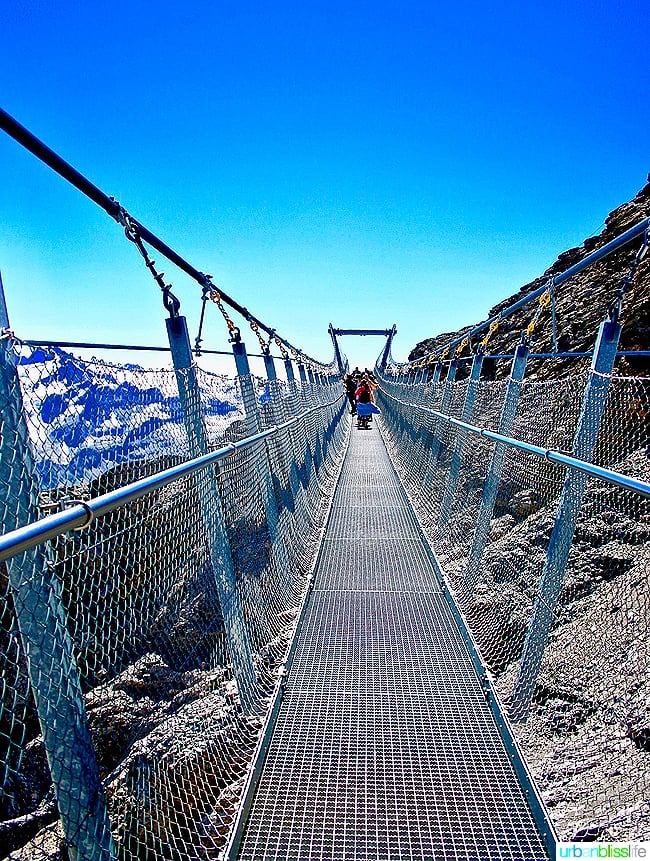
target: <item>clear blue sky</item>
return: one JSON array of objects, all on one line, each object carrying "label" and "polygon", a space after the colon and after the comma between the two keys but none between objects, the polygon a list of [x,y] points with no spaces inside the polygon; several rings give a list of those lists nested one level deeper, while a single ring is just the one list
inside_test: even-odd
[{"label": "clear blue sky", "polygon": [[[647,5],[640,0],[579,3],[568,0],[539,3],[330,2],[84,2],[23,0],[3,5],[0,23],[0,104],[237,299],[308,352],[328,360],[332,353],[326,326],[399,327],[394,353],[401,360],[419,339],[483,319],[492,305],[544,270],[560,252],[598,230],[608,211],[637,193],[650,169],[650,67],[647,50]],[[113,220],[4,135],[0,134],[0,264],[14,330],[23,337],[164,343],[164,315],[156,286]],[[196,331],[200,289],[168,263],[163,267]],[[352,361],[367,364],[382,347],[378,339],[349,340],[343,344]],[[206,347],[224,348],[226,331],[214,312],[206,329]]]}]

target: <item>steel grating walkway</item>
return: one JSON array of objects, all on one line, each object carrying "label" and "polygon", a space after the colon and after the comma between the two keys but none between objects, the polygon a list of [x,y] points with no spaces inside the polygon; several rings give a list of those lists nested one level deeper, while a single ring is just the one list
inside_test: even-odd
[{"label": "steel grating walkway", "polygon": [[510,762],[467,649],[442,592],[418,526],[377,430],[354,431],[335,495],[311,594],[298,632],[286,686],[257,786],[230,857],[244,859],[350,859],[439,859],[532,861],[549,857]]}]

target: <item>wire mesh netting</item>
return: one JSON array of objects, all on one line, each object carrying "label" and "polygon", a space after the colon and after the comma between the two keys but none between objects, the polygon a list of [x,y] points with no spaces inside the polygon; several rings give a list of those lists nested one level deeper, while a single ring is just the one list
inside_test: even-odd
[{"label": "wire mesh netting", "polygon": [[[396,465],[504,705],[517,720],[514,729],[561,839],[650,839],[650,663],[649,659],[650,499],[593,477],[586,482],[564,571],[558,584],[549,581],[549,550],[562,496],[571,497],[577,471],[462,429],[430,414],[432,409],[460,419],[470,386],[468,380],[407,385],[389,368],[380,385],[384,432]],[[599,427],[588,406],[583,419],[589,434],[596,434],[592,462],[647,483],[650,479],[650,378],[613,376]],[[570,451],[579,420],[587,376],[579,373],[559,380],[523,382],[509,436],[548,449]],[[479,382],[471,415],[462,417],[472,425],[497,432],[508,382]],[[547,643],[531,621],[535,607],[552,618]],[[532,704],[527,714],[518,709],[519,691],[532,688]],[[543,654],[538,675],[526,656],[531,653]]]},{"label": "wire mesh netting", "polygon": [[[23,861],[79,857],[139,859],[217,857],[227,835],[305,589],[345,444],[347,425],[340,386],[332,375],[311,385],[224,377],[196,369],[194,373],[208,450],[250,436],[251,416],[244,411],[245,396],[252,391],[261,428],[285,424],[269,436],[232,452],[212,465],[173,482],[3,564],[0,574],[0,624],[1,650],[0,749],[3,774],[0,802],[0,856]],[[75,499],[88,500],[187,460],[191,453],[176,372],[85,361],[53,348],[28,348],[16,340],[4,341],[2,352],[2,508],[4,532],[69,506]],[[238,662],[248,647],[254,674],[238,673]],[[102,792],[109,814],[102,820]]]}]

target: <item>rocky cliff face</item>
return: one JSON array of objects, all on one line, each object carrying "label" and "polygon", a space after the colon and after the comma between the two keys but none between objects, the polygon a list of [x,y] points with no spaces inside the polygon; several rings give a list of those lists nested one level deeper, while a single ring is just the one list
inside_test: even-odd
[{"label": "rocky cliff face", "polygon": [[[650,685],[649,662],[650,508],[647,498],[592,481],[583,498],[549,638],[527,720],[514,725],[515,734],[562,840],[646,840],[650,835],[649,783],[650,747]],[[532,603],[541,588],[541,576],[556,516],[563,475],[547,473],[545,465],[511,456],[503,473],[476,589],[461,607],[504,702],[508,702],[520,667],[519,656],[530,621]],[[628,287],[626,280],[642,243],[640,238],[556,288],[554,334],[551,307],[540,308],[538,301],[506,318],[490,339],[487,354],[510,353],[533,318],[536,323],[531,343],[533,352],[567,351],[590,352],[609,305],[623,286],[621,350],[650,350],[650,251],[640,263]],[[650,477],[650,359],[621,357],[616,368],[621,378],[612,383],[593,461],[648,483]],[[578,412],[589,358],[528,361],[526,394],[520,398],[514,436],[551,447],[569,448]],[[472,536],[487,460],[475,438],[465,448],[455,510],[456,524],[431,537],[450,584],[462,596],[462,578],[466,567],[467,535]],[[564,252],[544,274],[489,311],[489,319],[650,215],[650,182],[630,201],[609,214],[604,231],[579,247]],[[465,334],[461,332],[442,334],[416,345],[409,359],[441,354],[451,340]],[[499,384],[485,383],[472,423],[494,427],[489,393],[503,390]],[[435,492],[419,496],[422,521],[437,523]],[[505,378],[511,362],[486,360],[490,377]],[[445,476],[451,457],[442,453],[436,467]]]},{"label": "rocky cliff face", "polygon": [[[618,251],[576,275],[555,290],[555,341],[558,351],[590,351],[593,346],[597,329],[617,291],[622,287],[642,242],[638,239]],[[545,272],[489,311],[488,320],[588,255],[601,247],[650,214],[650,174],[648,182],[631,201],[620,206],[607,217],[604,230],[597,236],[586,239],[582,246],[564,251]],[[623,328],[620,350],[650,349],[650,252],[638,267],[635,277],[623,299],[621,317]],[[503,320],[489,342],[488,353],[510,353],[539,308],[535,302]],[[549,305],[539,316],[531,342],[534,352],[549,352],[553,350],[554,336],[552,322],[552,309]],[[418,343],[410,353],[409,360],[415,360],[429,354],[439,355],[452,339],[464,335],[472,326],[458,332],[444,333]],[[530,363],[528,377],[560,376],[575,369],[575,359],[542,363],[534,360]],[[650,359],[620,359],[620,373],[637,375],[650,373]],[[485,374],[499,379],[508,375],[508,361],[484,363]],[[474,339],[473,349],[482,338],[482,334]],[[466,348],[462,356],[469,355]]]}]

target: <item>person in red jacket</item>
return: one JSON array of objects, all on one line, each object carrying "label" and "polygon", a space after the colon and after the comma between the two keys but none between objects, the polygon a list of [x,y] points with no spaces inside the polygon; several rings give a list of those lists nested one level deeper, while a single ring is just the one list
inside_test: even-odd
[{"label": "person in red jacket", "polygon": [[368,429],[370,420],[373,413],[379,413],[378,409],[373,402],[372,390],[367,379],[364,376],[361,380],[355,394],[357,405],[357,427],[360,429]]}]

